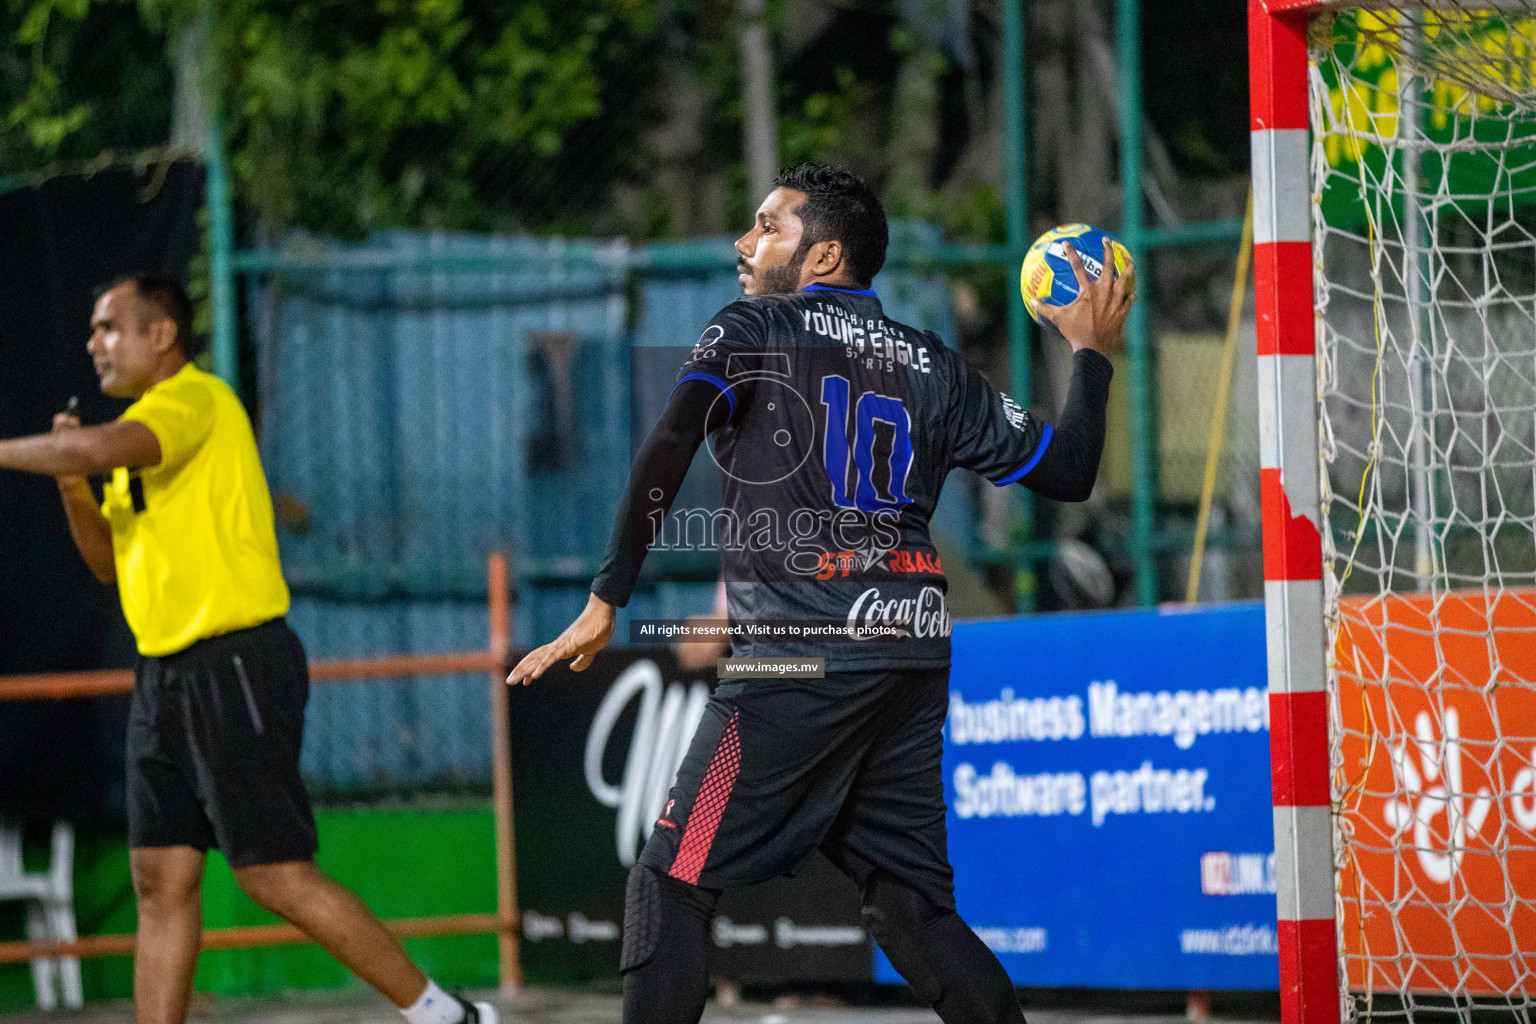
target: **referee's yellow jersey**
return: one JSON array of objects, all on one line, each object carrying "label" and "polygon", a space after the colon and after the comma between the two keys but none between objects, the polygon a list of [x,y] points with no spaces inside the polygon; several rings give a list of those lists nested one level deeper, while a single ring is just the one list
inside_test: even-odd
[{"label": "referee's yellow jersey", "polygon": [[163,657],[203,640],[285,615],[290,601],[279,560],[272,504],[249,420],[237,396],[223,381],[188,364],[172,377],[150,388],[121,418],[141,422],[155,434],[162,452],[161,463],[134,473],[119,467],[107,483],[102,511],[110,523],[121,603],[142,655]]}]

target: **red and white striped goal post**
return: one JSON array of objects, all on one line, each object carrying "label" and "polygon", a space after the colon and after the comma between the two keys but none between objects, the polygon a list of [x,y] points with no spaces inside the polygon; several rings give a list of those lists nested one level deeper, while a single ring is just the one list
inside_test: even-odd
[{"label": "red and white striped goal post", "polygon": [[1255,305],[1261,437],[1261,487],[1268,671],[1271,713],[1271,759],[1278,915],[1279,969],[1283,1024],[1336,1024],[1340,1020],[1341,990],[1335,919],[1334,859],[1331,821],[1318,454],[1317,377],[1314,316],[1307,35],[1309,17],[1326,5],[1296,0],[1249,0],[1250,115],[1254,218]]}]

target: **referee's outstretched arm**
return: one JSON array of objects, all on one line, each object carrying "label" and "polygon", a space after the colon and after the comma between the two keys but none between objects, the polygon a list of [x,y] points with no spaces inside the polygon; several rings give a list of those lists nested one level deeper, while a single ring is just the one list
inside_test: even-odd
[{"label": "referee's outstretched arm", "polygon": [[100,426],[82,427],[74,415],[62,413],[55,416],[52,433],[0,440],[0,468],[20,470],[58,477],[89,477],[119,468],[138,469],[157,465],[161,460],[160,445],[153,432],[142,423],[122,420]]}]

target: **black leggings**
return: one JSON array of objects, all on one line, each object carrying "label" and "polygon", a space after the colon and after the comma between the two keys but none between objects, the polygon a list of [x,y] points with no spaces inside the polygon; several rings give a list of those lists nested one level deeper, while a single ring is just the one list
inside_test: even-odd
[{"label": "black leggings", "polygon": [[709,989],[707,938],[720,890],[700,888],[639,864],[630,871],[626,889],[625,916],[621,964],[623,975],[623,1024],[695,1024],[702,1015]]},{"label": "black leggings", "polygon": [[862,916],[869,932],[918,997],[931,1005],[944,1024],[1025,1024],[1015,989],[1003,966],[954,910],[939,907],[884,872],[876,872],[864,883]]},{"label": "black leggings", "polygon": [[[931,1004],[944,1024],[1025,1024],[1011,980],[995,957],[954,911],[939,907],[891,877],[877,871],[863,885],[863,916],[868,930],[919,997]],[[627,886],[622,960],[624,1024],[697,1024],[702,1015],[709,988],[706,941],[720,891],[693,886],[640,865],[631,870]]]}]

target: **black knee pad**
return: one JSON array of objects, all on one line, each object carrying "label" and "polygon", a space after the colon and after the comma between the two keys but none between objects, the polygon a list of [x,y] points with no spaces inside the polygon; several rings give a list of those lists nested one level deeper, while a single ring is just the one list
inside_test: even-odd
[{"label": "black knee pad", "polygon": [[655,954],[661,930],[661,899],[660,878],[654,870],[638,863],[630,871],[626,886],[623,934],[621,952],[621,973],[646,965]]},{"label": "black knee pad", "polygon": [[662,939],[675,944],[701,941],[712,919],[720,891],[696,886],[662,874],[642,864],[637,864],[630,871],[626,886],[623,939],[621,949],[621,972],[627,972],[644,966],[652,960]]}]

